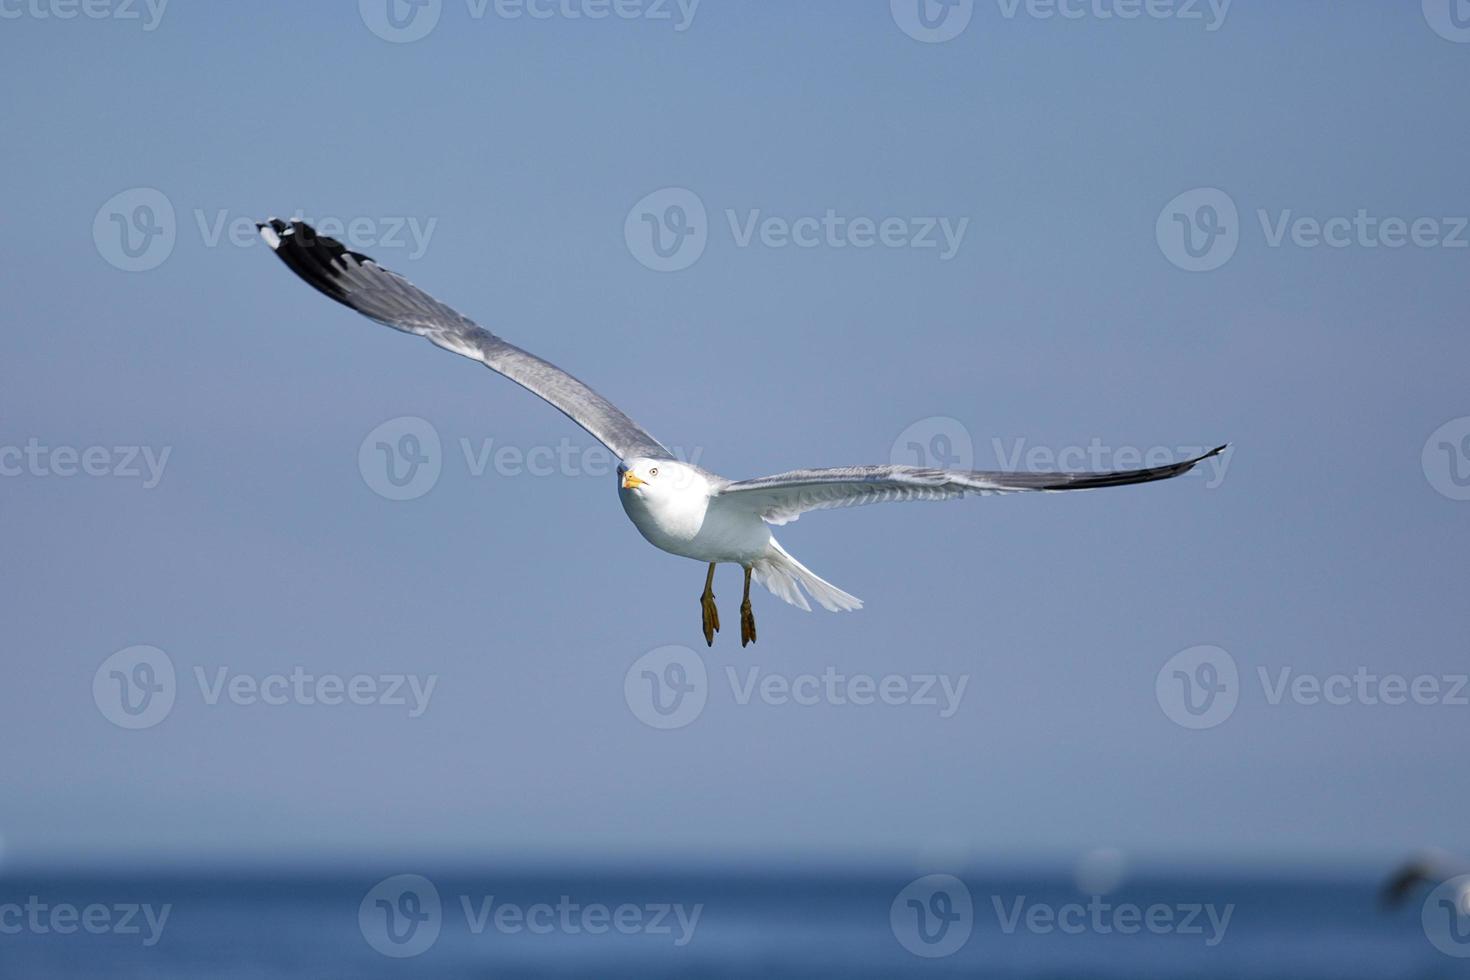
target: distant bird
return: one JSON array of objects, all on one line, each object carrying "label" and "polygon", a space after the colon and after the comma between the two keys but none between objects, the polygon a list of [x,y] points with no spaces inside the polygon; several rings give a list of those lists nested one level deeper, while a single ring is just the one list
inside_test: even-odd
[{"label": "distant bird", "polygon": [[1380,892],[1380,902],[1386,909],[1400,906],[1412,895],[1422,889],[1432,889],[1451,879],[1462,877],[1466,879],[1460,883],[1454,898],[1456,908],[1470,914],[1470,862],[1439,849],[1432,848],[1413,855],[1397,868],[1385,882]]},{"label": "distant bird", "polygon": [[791,522],[807,511],[891,501],[932,500],[1020,491],[1078,490],[1149,482],[1177,476],[1227,448],[1223,445],[1199,457],[1154,468],[1098,473],[991,472],[883,465],[801,470],[736,482],[680,460],[615,406],[560,368],[504,341],[364,255],[349,250],[300,221],[271,220],[257,226],[264,240],[295,273],[325,295],[384,325],[426,338],[439,347],[481,362],[549,402],[618,455],[619,498],[628,517],[646,540],[664,551],[709,564],[701,599],[702,631],[709,646],[721,627],[712,584],[717,563],[735,563],[745,569],[740,631],[742,647],[757,638],[749,591],[752,577],[780,599],[809,611],[806,594],[829,611],[857,610],[863,603],[814,574],[780,546],[768,528]]}]

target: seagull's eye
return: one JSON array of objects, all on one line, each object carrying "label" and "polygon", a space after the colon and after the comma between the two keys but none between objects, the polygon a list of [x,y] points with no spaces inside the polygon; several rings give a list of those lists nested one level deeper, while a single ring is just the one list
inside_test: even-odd
[{"label": "seagull's eye", "polygon": [[650,477],[656,477],[658,474],[658,469],[655,467],[649,470]]}]

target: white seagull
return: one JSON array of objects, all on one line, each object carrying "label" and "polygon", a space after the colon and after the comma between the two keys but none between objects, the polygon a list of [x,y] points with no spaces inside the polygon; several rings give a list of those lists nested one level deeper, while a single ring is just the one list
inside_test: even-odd
[{"label": "white seagull", "polygon": [[778,544],[769,527],[790,523],[807,511],[891,501],[933,500],[1011,492],[1077,490],[1149,482],[1178,476],[1227,447],[1221,446],[1202,456],[1154,468],[1098,473],[991,472],[882,465],[800,470],[735,482],[674,457],[663,445],[602,396],[560,368],[504,341],[368,257],[349,250],[300,221],[271,220],[257,226],[265,242],[296,274],[325,295],[384,325],[428,339],[437,346],[478,361],[549,402],[619,456],[618,493],[625,512],[643,537],[661,550],[709,564],[701,603],[703,635],[710,646],[720,626],[712,585],[716,564],[733,562],[745,569],[740,631],[742,647],[757,638],[749,591],[752,577],[776,596],[803,610],[809,610],[808,595],[828,611],[861,609],[862,602],[814,574]]}]

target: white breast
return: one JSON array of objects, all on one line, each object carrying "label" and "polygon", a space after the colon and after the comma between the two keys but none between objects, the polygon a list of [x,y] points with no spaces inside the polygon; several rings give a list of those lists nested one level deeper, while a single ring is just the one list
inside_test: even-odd
[{"label": "white breast", "polygon": [[726,562],[747,564],[766,556],[771,538],[770,529],[755,515],[720,506],[717,497],[712,501],[706,485],[674,493],[656,494],[619,490],[620,501],[633,524],[650,543],[667,552],[705,562]]}]

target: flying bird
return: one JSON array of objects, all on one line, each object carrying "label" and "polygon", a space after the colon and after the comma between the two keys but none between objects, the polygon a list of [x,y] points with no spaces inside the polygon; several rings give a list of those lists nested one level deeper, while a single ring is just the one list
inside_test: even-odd
[{"label": "flying bird", "polygon": [[1456,885],[1452,887],[1455,907],[1470,915],[1470,863],[1442,849],[1432,848],[1420,852],[1405,860],[1384,882],[1380,890],[1380,903],[1385,908],[1393,908],[1401,905],[1411,896],[1422,889],[1432,889],[1447,881],[1456,880]]},{"label": "flying bird", "polygon": [[757,640],[750,595],[752,579],[789,604],[810,611],[808,596],[829,611],[857,610],[863,602],[814,574],[782,547],[770,531],[810,511],[891,501],[934,500],[1022,491],[1080,490],[1149,482],[1175,477],[1227,448],[1222,446],[1195,458],[1153,468],[1095,473],[993,472],[885,465],[798,470],[754,479],[731,480],[674,457],[661,443],[606,399],[560,368],[503,340],[399,276],[304,223],[273,218],[257,226],[263,239],[290,269],[323,294],[386,326],[425,338],[441,348],[478,361],[549,402],[618,456],[618,496],[627,516],[647,541],[664,551],[708,564],[700,600],[703,636],[710,646],[721,626],[712,583],[718,563],[738,564],[745,571],[741,614],[741,646]]}]

